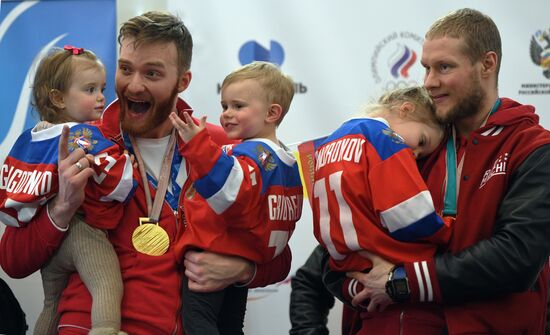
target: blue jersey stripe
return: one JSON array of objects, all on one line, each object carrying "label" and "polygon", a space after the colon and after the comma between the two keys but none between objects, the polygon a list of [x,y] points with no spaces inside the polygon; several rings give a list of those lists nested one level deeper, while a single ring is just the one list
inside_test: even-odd
[{"label": "blue jersey stripe", "polygon": [[444,224],[442,220],[434,211],[423,218],[403,228],[390,233],[391,236],[397,240],[408,242],[418,241],[418,239],[427,237],[431,236],[444,226]]},{"label": "blue jersey stripe", "polygon": [[[17,140],[9,156],[28,164],[57,164],[58,156],[58,151],[59,135],[39,141],[33,141],[32,134],[32,129],[26,129]],[[92,145],[89,153],[94,155],[113,145],[111,141],[105,139],[100,131],[97,127],[84,124],[77,124],[70,128],[69,144],[73,143],[74,134],[85,129],[91,135],[87,140],[91,141]],[[76,147],[69,145],[70,153]]]},{"label": "blue jersey stripe", "polygon": [[370,118],[357,118],[346,121],[336,131],[323,140],[313,142],[316,150],[323,145],[350,135],[361,135],[367,139],[375,149],[381,159],[385,160],[397,152],[406,148],[407,146],[401,137],[392,130],[383,122],[379,120]]},{"label": "blue jersey stripe", "polygon": [[209,198],[213,195],[217,193],[223,186],[231,171],[235,162],[238,164],[232,157],[222,153],[208,174],[201,178],[195,181],[194,185],[197,191],[204,199]]}]

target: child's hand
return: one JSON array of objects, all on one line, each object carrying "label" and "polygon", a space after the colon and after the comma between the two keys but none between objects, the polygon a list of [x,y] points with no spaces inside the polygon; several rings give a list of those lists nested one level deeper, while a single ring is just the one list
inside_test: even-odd
[{"label": "child's hand", "polygon": [[184,120],[178,117],[178,115],[174,112],[172,112],[169,117],[173,125],[177,130],[180,136],[186,143],[190,141],[195,135],[205,128],[206,124],[206,116],[201,117],[199,125],[196,125],[193,120],[187,112],[183,113]]},{"label": "child's hand", "polygon": [[128,150],[124,149],[123,153],[129,156],[132,166],[137,169],[139,167],[134,155],[129,152]]}]

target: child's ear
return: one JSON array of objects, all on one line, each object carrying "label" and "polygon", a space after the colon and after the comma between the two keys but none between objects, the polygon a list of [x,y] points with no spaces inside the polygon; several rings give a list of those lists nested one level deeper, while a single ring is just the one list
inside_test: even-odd
[{"label": "child's ear", "polygon": [[266,116],[266,122],[269,123],[278,123],[282,116],[282,107],[278,104],[271,104],[269,107],[268,112]]},{"label": "child's ear", "polygon": [[64,109],[65,108],[64,97],[62,92],[56,89],[52,89],[49,93],[49,98],[53,105],[58,108],[60,109]]},{"label": "child's ear", "polygon": [[409,114],[414,112],[415,108],[415,105],[412,103],[407,101],[402,103],[399,108],[399,117],[402,118],[409,116]]}]

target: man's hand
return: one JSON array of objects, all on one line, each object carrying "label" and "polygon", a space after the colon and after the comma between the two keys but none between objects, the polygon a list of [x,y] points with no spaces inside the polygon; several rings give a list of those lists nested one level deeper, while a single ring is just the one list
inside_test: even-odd
[{"label": "man's hand", "polygon": [[187,144],[192,138],[206,127],[206,116],[203,116],[200,120],[200,124],[196,125],[191,117],[187,112],[183,112],[184,120],[180,119],[178,115],[174,112],[172,112],[169,117],[173,125],[178,132],[180,136]]},{"label": "man's hand", "polygon": [[251,280],[254,274],[254,263],[240,257],[223,255],[205,251],[188,251],[185,255],[184,263],[185,267],[185,274],[189,280],[189,289],[196,292],[212,292],[221,290],[235,283],[246,283]]},{"label": "man's hand", "polygon": [[87,155],[83,149],[79,148],[74,150],[70,155],[68,149],[69,127],[64,125],[59,139],[58,160],[59,190],[57,195],[48,204],[48,208],[51,218],[58,227],[62,228],[66,228],[74,215],[84,200],[84,190],[89,178],[93,175],[94,171],[90,166],[93,162],[91,155]]},{"label": "man's hand", "polygon": [[395,265],[378,256],[366,251],[361,251],[360,254],[364,257],[369,259],[373,262],[373,267],[369,273],[355,272],[349,272],[348,276],[357,280],[363,284],[364,289],[355,296],[352,301],[353,306],[357,306],[367,299],[371,299],[367,309],[369,312],[382,311],[389,305],[393,303],[390,297],[386,293],[385,286],[390,272]]}]

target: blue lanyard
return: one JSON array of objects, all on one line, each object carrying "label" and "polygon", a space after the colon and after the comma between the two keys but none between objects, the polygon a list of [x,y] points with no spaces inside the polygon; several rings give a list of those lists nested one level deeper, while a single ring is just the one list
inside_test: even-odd
[{"label": "blue lanyard", "polygon": [[[166,192],[165,196],[165,200],[170,206],[172,210],[176,211],[178,207],[179,199],[181,188],[176,181],[182,161],[182,157],[179,155],[178,150],[174,150],[174,153],[171,165],[170,174],[172,188],[171,192]],[[130,153],[135,154],[128,135],[124,134],[124,142],[126,147]],[[156,190],[158,187],[158,181],[152,176],[148,173],[146,173],[147,179]],[[178,146],[177,141],[175,146]],[[143,186],[146,187],[146,185]]]},{"label": "blue lanyard", "polygon": [[[453,135],[448,138],[446,146],[446,163],[447,175],[445,189],[443,216],[456,216],[457,212],[457,199],[458,195],[457,186],[457,177],[458,171],[456,145],[456,136],[453,125]],[[494,114],[500,106],[501,101],[498,97],[489,114],[490,115]]]},{"label": "blue lanyard", "polygon": [[[167,201],[174,212],[178,208],[179,196],[181,191],[181,187],[176,182],[182,160],[182,158],[175,149],[171,165],[170,176],[171,178],[172,192],[167,192],[165,196],[165,201]],[[147,178],[150,183],[156,188],[159,186],[157,180],[147,173]]]}]

